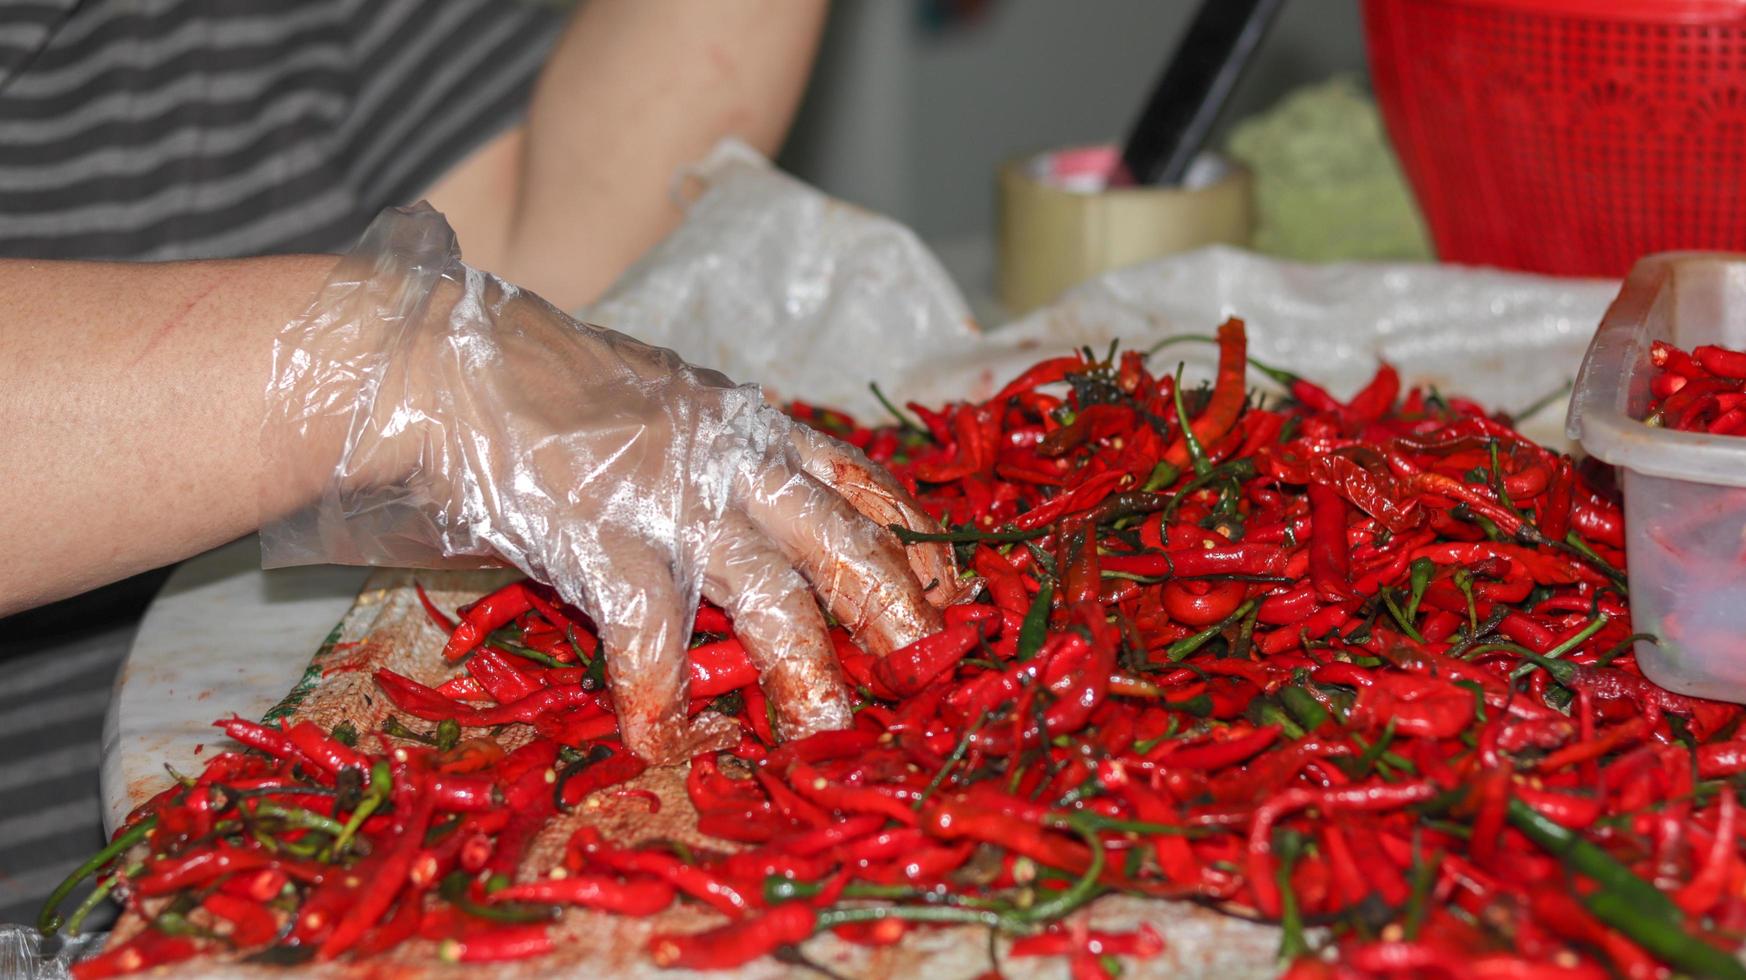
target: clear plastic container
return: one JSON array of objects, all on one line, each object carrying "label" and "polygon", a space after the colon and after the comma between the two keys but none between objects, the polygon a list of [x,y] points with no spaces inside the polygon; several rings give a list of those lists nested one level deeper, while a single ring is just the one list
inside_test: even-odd
[{"label": "clear plastic container", "polygon": [[1648,360],[1651,342],[1661,340],[1685,349],[1708,343],[1746,349],[1746,253],[1679,252],[1642,258],[1633,268],[1594,336],[1577,377],[1567,420],[1567,432],[1587,453],[1619,468],[1624,492],[1631,611],[1636,630],[1660,638],[1637,643],[1637,661],[1646,675],[1664,687],[1680,693],[1746,703],[1746,438],[1670,431],[1643,424],[1653,369]]}]

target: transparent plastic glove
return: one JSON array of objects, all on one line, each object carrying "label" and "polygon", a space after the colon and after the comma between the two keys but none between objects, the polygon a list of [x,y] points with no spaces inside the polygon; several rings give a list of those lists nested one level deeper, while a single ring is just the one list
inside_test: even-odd
[{"label": "transparent plastic glove", "polygon": [[685,646],[699,592],[731,614],[787,738],[850,724],[849,701],[817,599],[871,651],[880,655],[939,628],[939,608],[957,597],[959,585],[948,546],[904,548],[884,525],[934,526],[894,482],[857,451],[797,424],[764,402],[760,392],[617,333],[577,323],[537,297],[460,262],[453,235],[439,213],[421,208],[383,213],[339,266],[308,313],[285,327],[276,340],[263,437],[269,483],[262,501],[311,502],[292,514],[265,513],[262,550],[267,567],[318,562],[426,567],[506,562],[551,585],[597,621],[607,653],[608,676],[625,743],[647,759],[666,763],[734,738],[730,721],[708,712],[687,723]]}]

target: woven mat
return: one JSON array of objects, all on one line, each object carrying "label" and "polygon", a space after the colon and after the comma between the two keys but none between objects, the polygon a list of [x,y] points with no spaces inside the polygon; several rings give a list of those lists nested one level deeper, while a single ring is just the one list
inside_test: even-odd
[{"label": "woven mat", "polygon": [[[361,732],[374,732],[393,711],[370,677],[382,665],[434,687],[459,670],[438,655],[446,637],[425,615],[413,589],[411,572],[388,570],[371,577],[353,607],[295,687],[267,717],[312,721],[326,729],[348,720]],[[672,977],[682,972],[657,969],[645,952],[653,930],[697,931],[723,921],[716,913],[684,904],[652,919],[629,919],[572,908],[552,930],[558,949],[545,958],[506,964],[450,966],[438,963],[435,943],[417,939],[372,962],[315,964],[288,969],[239,963],[233,957],[213,956],[177,967],[177,977],[439,977],[526,978],[560,976]],[[1194,905],[1110,896],[1085,911],[1097,929],[1128,929],[1149,921],[1166,939],[1166,952],[1145,962],[1125,961],[1131,977],[1241,978],[1274,976],[1278,930],[1218,914]],[[684,768],[649,771],[628,786],[655,792],[663,804],[653,816],[646,801],[600,793],[551,823],[534,843],[518,877],[539,877],[560,862],[564,844],[579,826],[594,823],[608,840],[628,846],[659,838],[720,850],[733,850],[734,844],[700,835],[684,787]],[[869,950],[824,935],[803,944],[807,958],[850,977],[974,977],[990,969],[988,933],[972,928],[914,930],[897,946]],[[506,580],[502,572],[419,572],[418,577],[437,604],[449,609],[475,598]],[[1003,974],[1017,979],[1061,975],[1062,961],[1050,958],[1006,960],[1004,940],[996,943]],[[765,959],[737,973],[752,978],[818,974]],[[141,927],[138,917],[128,913],[118,923],[110,942],[122,941]],[[525,741],[533,730],[518,724],[497,736],[509,748]]]}]

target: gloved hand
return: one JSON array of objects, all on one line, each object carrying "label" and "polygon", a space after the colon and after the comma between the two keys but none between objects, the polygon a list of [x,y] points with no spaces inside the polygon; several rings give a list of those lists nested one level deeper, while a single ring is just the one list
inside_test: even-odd
[{"label": "gloved hand", "polygon": [[687,723],[685,646],[700,591],[732,616],[787,738],[850,724],[849,700],[817,600],[877,655],[939,629],[939,608],[962,594],[950,547],[903,547],[884,525],[935,528],[895,481],[854,449],[796,423],[765,403],[760,392],[612,331],[578,323],[538,298],[460,261],[452,232],[438,213],[424,207],[384,213],[340,265],[309,312],[285,327],[276,340],[263,434],[268,476],[282,488],[262,497],[312,501],[294,514],[264,514],[263,559],[268,567],[317,562],[429,567],[504,561],[547,583],[593,618],[602,631],[610,686],[626,745],[648,760],[668,763],[734,738],[731,721],[708,712]]}]

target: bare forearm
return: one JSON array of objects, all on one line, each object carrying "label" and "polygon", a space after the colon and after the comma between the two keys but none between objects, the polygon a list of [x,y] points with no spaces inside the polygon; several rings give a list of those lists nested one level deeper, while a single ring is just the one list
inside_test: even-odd
[{"label": "bare forearm", "polygon": [[332,257],[308,256],[193,263],[141,264],[0,261],[0,473],[0,555],[0,614],[24,608],[194,554],[255,528],[261,510],[259,433],[273,334],[307,305],[334,264]]},{"label": "bare forearm", "polygon": [[566,308],[591,299],[678,222],[681,214],[669,197],[669,182],[677,168],[698,158],[722,137],[735,134],[771,154],[785,135],[809,74],[825,10],[824,0],[739,0],[699,3],[688,0],[591,0],[575,16],[542,75],[530,108],[506,247],[498,270]]}]

